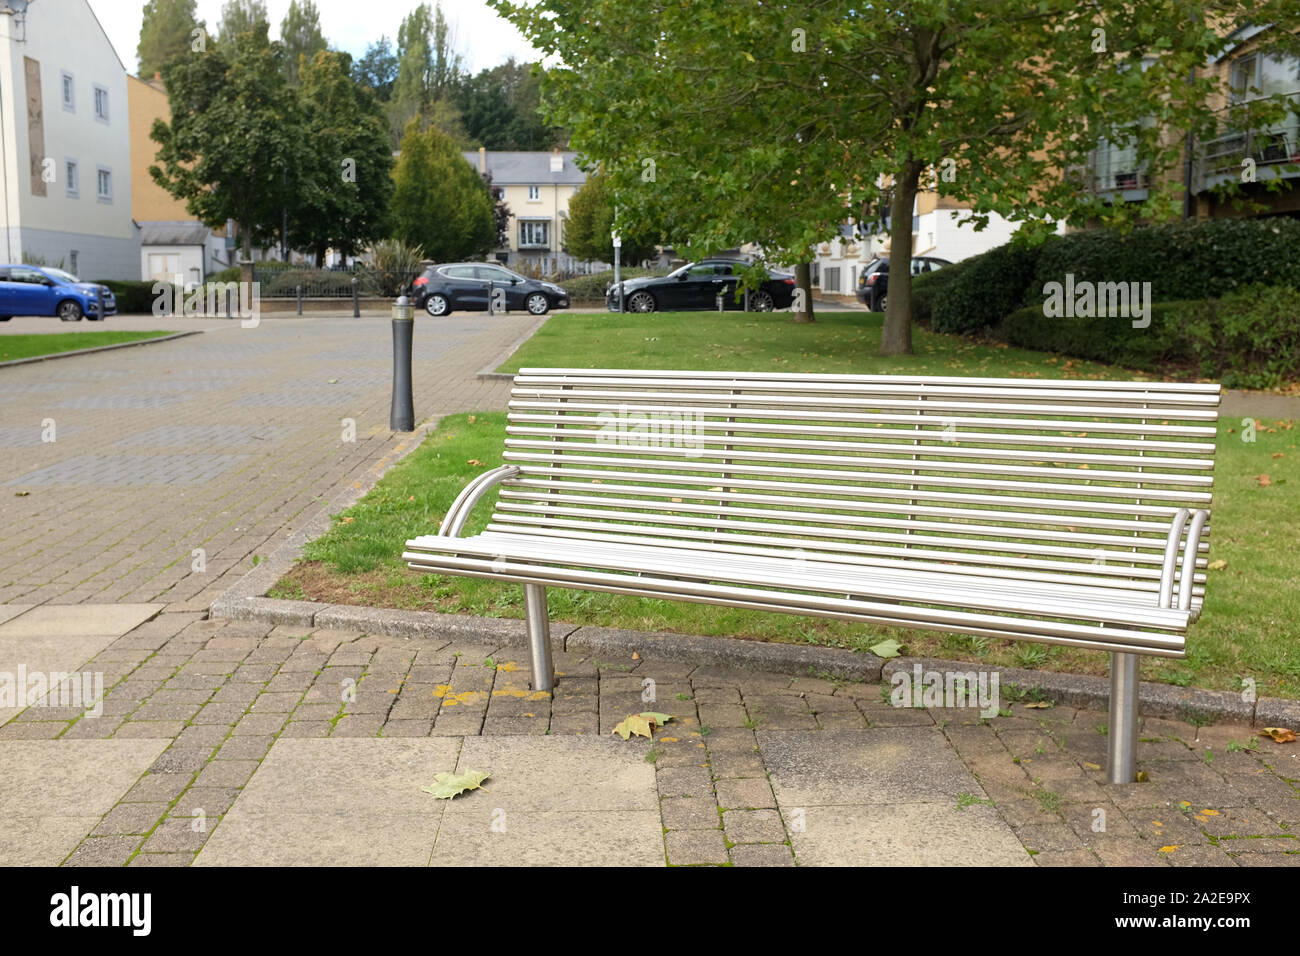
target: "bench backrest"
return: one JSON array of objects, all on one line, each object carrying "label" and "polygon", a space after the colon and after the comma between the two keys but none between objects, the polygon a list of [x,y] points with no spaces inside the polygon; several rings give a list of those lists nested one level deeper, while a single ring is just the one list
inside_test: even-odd
[{"label": "bench backrest", "polygon": [[[658,541],[742,553],[798,555],[814,560],[1109,587],[1122,591],[1158,592],[1165,541],[1177,510],[1210,506],[1219,385],[1151,382],[620,370],[522,369],[513,383],[504,460],[521,471],[504,482],[489,531],[642,542]],[[1192,607],[1199,610],[1204,575],[1197,574]]]}]

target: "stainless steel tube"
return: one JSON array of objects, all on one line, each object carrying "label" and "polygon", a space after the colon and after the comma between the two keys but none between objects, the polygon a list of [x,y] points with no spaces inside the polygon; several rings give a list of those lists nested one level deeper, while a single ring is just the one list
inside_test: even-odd
[{"label": "stainless steel tube", "polygon": [[1116,652],[1111,654],[1111,680],[1109,710],[1107,780],[1111,784],[1136,782],[1136,745],[1138,737],[1138,654]]},{"label": "stainless steel tube", "polygon": [[552,661],[548,612],[544,587],[536,584],[524,584],[524,591],[532,671],[533,690],[550,691],[554,688],[554,671]]}]

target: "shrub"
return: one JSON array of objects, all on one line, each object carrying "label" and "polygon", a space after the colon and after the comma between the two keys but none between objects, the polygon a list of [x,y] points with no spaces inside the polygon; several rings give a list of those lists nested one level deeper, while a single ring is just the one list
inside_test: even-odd
[{"label": "shrub", "polygon": [[1027,306],[1008,315],[1001,324],[1000,334],[1011,345],[1095,360],[1130,368],[1152,371],[1169,364],[1186,363],[1191,357],[1187,339],[1187,328],[1191,318],[1205,303],[1198,301],[1152,303],[1149,328],[1134,328],[1130,317],[1097,318],[1061,317],[1056,318],[1045,316],[1042,305]]},{"label": "shrub", "polygon": [[925,327],[931,327],[934,303],[947,295],[951,287],[959,278],[964,270],[973,259],[968,259],[945,267],[935,272],[924,273],[913,278],[911,315],[914,321]]},{"label": "shrub", "polygon": [[948,280],[943,279],[944,268],[935,274],[943,293],[933,297],[929,305],[931,327],[938,332],[970,333],[996,326],[1001,320],[1026,302],[1026,289],[1033,277],[1035,263],[1041,247],[1009,243],[962,262],[955,276]]},{"label": "shrub", "polygon": [[[606,287],[613,282],[614,273],[612,269],[587,275],[577,276],[557,281],[570,295],[572,300],[604,300]],[[620,269],[620,278],[625,279],[651,275],[666,275],[668,270],[657,270],[629,267]]]},{"label": "shrub", "polygon": [[1272,388],[1300,380],[1300,293],[1292,286],[1247,285],[1228,293],[1219,299],[1202,303],[1187,331],[1190,351],[1205,376],[1220,376],[1227,387]]},{"label": "shrub", "polygon": [[1248,285],[1215,299],[1160,302],[1151,305],[1151,325],[1145,329],[1133,328],[1129,318],[1048,318],[1040,305],[1025,307],[1006,317],[1000,332],[1010,344],[1155,372],[1171,366],[1190,366],[1202,376],[1220,379],[1226,387],[1273,388],[1300,379],[1300,292],[1289,286]]},{"label": "shrub", "polygon": [[241,271],[239,266],[233,266],[209,275],[207,279],[208,282],[220,283],[239,282],[241,279]]},{"label": "shrub", "polygon": [[116,300],[118,314],[139,313],[152,313],[155,298],[153,288],[155,283],[151,281],[112,280],[92,280],[111,289]]}]

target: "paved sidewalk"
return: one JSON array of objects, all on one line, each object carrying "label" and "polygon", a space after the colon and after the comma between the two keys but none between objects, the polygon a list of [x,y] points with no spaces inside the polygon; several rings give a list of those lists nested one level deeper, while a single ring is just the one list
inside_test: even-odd
[{"label": "paved sidewalk", "polygon": [[[1016,703],[987,721],[970,709],[901,710],[887,703],[881,685],[641,660],[608,661],[558,653],[555,695],[531,691],[521,645],[407,639],[204,619],[195,612],[165,612],[89,650],[68,642],[61,662],[86,656],[71,668],[104,673],[102,716],[83,716],[84,707],[29,706],[0,730],[0,864],[155,865],[558,863],[584,864],[1300,865],[1300,793],[1300,747],[1253,741],[1251,728],[1147,720],[1138,753],[1149,782],[1115,787],[1102,784],[1105,714],[1060,706],[1040,710]],[[0,625],[0,670],[10,670],[28,627],[59,635],[65,622],[28,615],[81,612],[78,607],[25,610]],[[439,771],[490,770],[484,789],[447,803],[420,791]],[[627,715],[646,709],[674,717],[651,741],[621,741],[609,732]],[[117,629],[153,608],[120,612]]]},{"label": "paved sidewalk", "polygon": [[[369,483],[423,432],[405,435],[390,432],[391,334],[387,318],[322,317],[268,319],[252,330],[219,320],[154,320],[153,327],[205,325],[204,334],[150,346],[9,368],[0,373],[0,398],[6,409],[0,431],[0,603],[166,603],[174,610],[202,610],[292,533],[334,500]],[[497,358],[537,321],[531,316],[454,315],[446,320],[417,320],[414,371],[416,421],[446,414],[504,407],[509,383],[476,379],[477,371]]]}]

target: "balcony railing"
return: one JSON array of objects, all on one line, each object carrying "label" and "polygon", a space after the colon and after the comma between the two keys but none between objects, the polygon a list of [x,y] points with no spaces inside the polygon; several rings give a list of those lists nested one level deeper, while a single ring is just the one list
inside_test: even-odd
[{"label": "balcony railing", "polygon": [[1120,194],[1125,200],[1146,198],[1144,191],[1150,188],[1150,178],[1144,163],[1138,163],[1133,147],[1107,146],[1090,152],[1084,165],[1072,167],[1068,172],[1084,191],[1094,194]]}]

